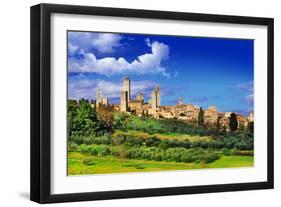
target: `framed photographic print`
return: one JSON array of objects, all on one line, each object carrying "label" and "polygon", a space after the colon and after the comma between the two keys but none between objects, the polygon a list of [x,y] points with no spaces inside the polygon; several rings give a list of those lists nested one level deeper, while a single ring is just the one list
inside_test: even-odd
[{"label": "framed photographic print", "polygon": [[231,16],[112,8],[43,4],[31,7],[31,200],[44,203],[126,198],[246,190],[273,188],[273,18]]}]

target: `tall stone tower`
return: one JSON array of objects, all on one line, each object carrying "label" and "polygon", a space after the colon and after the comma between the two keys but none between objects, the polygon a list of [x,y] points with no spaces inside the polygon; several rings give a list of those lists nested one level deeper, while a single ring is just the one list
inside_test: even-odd
[{"label": "tall stone tower", "polygon": [[120,104],[121,102],[120,107],[120,111],[123,112],[127,112],[128,110],[128,92],[126,91],[122,91],[121,93],[121,97]]},{"label": "tall stone tower", "polygon": [[160,91],[160,87],[159,84],[156,88],[156,96],[157,102],[157,106],[160,106],[161,104]]},{"label": "tall stone tower", "polygon": [[157,86],[155,90],[152,92],[151,97],[151,106],[153,111],[156,111],[156,109],[159,105],[160,107],[160,96],[161,98],[160,93],[160,86]]},{"label": "tall stone tower", "polygon": [[183,97],[181,95],[179,98],[178,105],[183,105],[184,104],[183,99]]},{"label": "tall stone tower", "polygon": [[130,101],[130,81],[129,77],[126,76],[123,81],[123,91],[126,91],[127,93],[127,100]]},{"label": "tall stone tower", "polygon": [[102,103],[102,91],[99,89],[97,89],[96,92],[96,107],[100,106],[98,105]]}]

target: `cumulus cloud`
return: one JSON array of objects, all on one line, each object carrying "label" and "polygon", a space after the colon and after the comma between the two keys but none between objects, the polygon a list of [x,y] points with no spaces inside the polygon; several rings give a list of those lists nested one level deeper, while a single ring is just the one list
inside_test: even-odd
[{"label": "cumulus cloud", "polygon": [[[74,99],[78,100],[82,98],[89,99],[89,100],[94,99],[95,99],[95,95],[97,90],[98,89],[102,90],[103,96],[112,99],[120,98],[120,94],[122,89],[122,81],[114,82],[102,80],[78,79],[80,80],[70,80],[68,86],[68,95],[69,99]],[[132,81],[131,84],[131,95],[133,99],[135,97],[137,93],[142,92],[147,97],[149,97],[151,92],[155,87],[156,85],[157,84],[151,81],[146,80],[142,81]]]},{"label": "cumulus cloud", "polygon": [[68,35],[69,46],[68,44],[69,53],[71,54],[81,50],[88,52],[89,51],[93,48],[102,53],[112,53],[118,48],[122,46],[123,45],[119,42],[124,38],[122,36],[118,34],[106,33],[83,32],[69,32]]},{"label": "cumulus cloud", "polygon": [[155,41],[151,43],[150,40],[146,40],[146,44],[151,48],[151,53],[146,53],[137,57],[136,59],[129,63],[124,57],[117,58],[113,57],[107,57],[99,59],[94,54],[90,52],[80,51],[80,53],[84,58],[79,59],[75,58],[69,58],[68,63],[69,68],[69,72],[91,73],[95,73],[103,75],[110,76],[116,74],[161,74],[166,77],[170,77],[170,74],[166,72],[166,68],[162,66],[163,61],[167,60],[169,57],[169,48],[166,44]]}]

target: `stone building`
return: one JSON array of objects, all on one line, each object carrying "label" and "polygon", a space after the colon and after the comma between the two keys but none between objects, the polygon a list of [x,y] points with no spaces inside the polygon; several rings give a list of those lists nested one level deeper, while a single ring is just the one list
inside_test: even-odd
[{"label": "stone building", "polygon": [[101,89],[97,89],[96,92],[96,107],[98,107],[102,102],[102,93]]},{"label": "stone building", "polygon": [[102,105],[107,106],[109,103],[108,98],[104,97],[102,97]]},{"label": "stone building", "polygon": [[215,106],[212,106],[208,107],[208,109],[204,111],[204,123],[207,124],[213,125],[217,123],[218,118],[218,114],[217,110]]},{"label": "stone building", "polygon": [[136,100],[143,101],[144,101],[144,94],[140,92],[140,94],[139,92],[136,96]]},{"label": "stone building", "polygon": [[242,115],[238,114],[236,114],[238,124],[238,128],[246,128],[248,125],[248,118]]},{"label": "stone building", "polygon": [[[198,106],[191,104],[185,104],[183,100],[184,98],[180,96],[177,104],[172,106],[161,106],[161,94],[159,84],[151,93],[151,97],[148,104],[145,102],[145,98],[143,92],[138,92],[135,97],[135,99],[131,99],[131,85],[129,77],[125,77],[123,80],[123,84],[121,92],[120,100],[120,104],[111,104],[115,111],[125,112],[129,114],[135,114],[139,116],[144,115],[151,116],[158,119],[177,119],[185,122],[192,123],[198,123],[198,118],[200,110]],[[232,112],[218,112],[216,106],[211,106],[204,110],[204,123],[208,125],[219,126],[219,128],[229,130],[229,119]],[[239,114],[236,114],[239,127],[246,127],[250,121],[254,121],[254,114],[250,113],[249,117],[244,116]],[[108,98],[102,96],[102,92],[99,88],[96,92],[96,105],[98,106],[101,104],[106,105],[110,105]]]},{"label": "stone building", "polygon": [[134,100],[130,98],[131,90],[131,86],[129,77],[125,77],[123,80],[123,85],[121,93],[120,106],[120,111],[123,112],[134,113],[138,115],[144,113],[143,104],[144,106],[144,94],[140,92],[136,95],[136,99]]},{"label": "stone building", "polygon": [[109,103],[108,98],[104,97],[103,97],[101,89],[97,89],[96,94],[96,99],[95,104],[97,108],[101,105],[107,106]]},{"label": "stone building", "polygon": [[192,122],[196,122],[198,121],[199,111],[200,111],[199,107],[196,106],[191,104],[186,104],[188,105],[185,105],[187,120],[188,120]]},{"label": "stone building", "polygon": [[133,113],[138,114],[138,115],[143,113],[143,100],[139,100],[135,99],[137,100],[130,100],[129,104],[128,102],[129,111]]},{"label": "stone building", "polygon": [[230,115],[232,113],[226,112],[227,113],[219,112],[218,115],[218,123],[221,129],[225,129],[225,130],[229,131],[229,125],[230,119],[229,121]]},{"label": "stone building", "polygon": [[157,107],[159,107],[161,102],[160,87],[161,86],[157,86],[155,90],[153,92],[152,90],[151,98],[151,102],[152,114],[156,113]]},{"label": "stone building", "polygon": [[254,122],[254,112],[251,112],[248,118],[249,123],[250,122]]},{"label": "stone building", "polygon": [[127,97],[128,95],[127,99],[129,102],[131,98],[130,94],[131,95],[130,81],[129,77],[125,77],[123,81],[123,91],[126,91],[127,93]]},{"label": "stone building", "polygon": [[183,99],[183,98],[184,97],[180,96],[178,101],[178,105],[183,105],[184,104]]},{"label": "stone building", "polygon": [[121,94],[120,107],[120,111],[123,112],[127,112],[128,110],[128,91],[122,91]]}]

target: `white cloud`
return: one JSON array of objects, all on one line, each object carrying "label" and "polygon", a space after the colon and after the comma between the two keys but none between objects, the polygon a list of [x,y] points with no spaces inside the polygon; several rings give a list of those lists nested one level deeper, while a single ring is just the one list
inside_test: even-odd
[{"label": "white cloud", "polygon": [[80,51],[78,50],[89,51],[93,48],[102,53],[112,53],[118,48],[122,46],[123,45],[119,42],[121,41],[123,37],[122,36],[118,34],[106,33],[83,32],[69,32],[68,36],[69,40],[69,48],[68,48],[70,53]]},{"label": "white cloud", "polygon": [[98,50],[103,53],[110,53],[114,52],[115,49],[121,46],[120,41],[122,39],[121,35],[116,34],[104,33],[99,33],[96,38],[92,41],[93,46]]},{"label": "white cloud", "polygon": [[161,74],[167,77],[171,76],[170,75],[162,65],[162,61],[169,59],[169,47],[163,43],[160,43],[156,41],[150,44],[150,40],[146,40],[148,46],[151,47],[151,53],[146,53],[137,57],[136,59],[129,63],[125,58],[121,57],[119,58],[109,57],[98,59],[96,57],[93,53],[87,53],[82,50],[81,53],[85,58],[78,60],[75,58],[69,58],[69,72],[86,72],[95,73],[103,75],[110,76],[114,74],[149,74]]},{"label": "white cloud", "polygon": [[[101,80],[79,79],[81,80],[70,80],[68,84],[68,95],[69,99],[75,99],[77,100],[83,98],[91,100],[91,99],[95,99],[96,90],[101,89],[104,97],[111,98],[120,98],[120,94],[122,89],[122,82],[121,80],[117,82],[113,82],[102,80]],[[132,81],[131,84],[131,94],[132,98],[135,98],[136,94],[140,92],[144,93],[146,97],[150,96],[151,92],[155,87],[156,85],[157,84],[151,81],[146,80],[144,81]]]},{"label": "white cloud", "polygon": [[75,53],[79,48],[78,46],[71,44],[71,42],[69,42],[68,47],[69,52],[71,53]]}]

